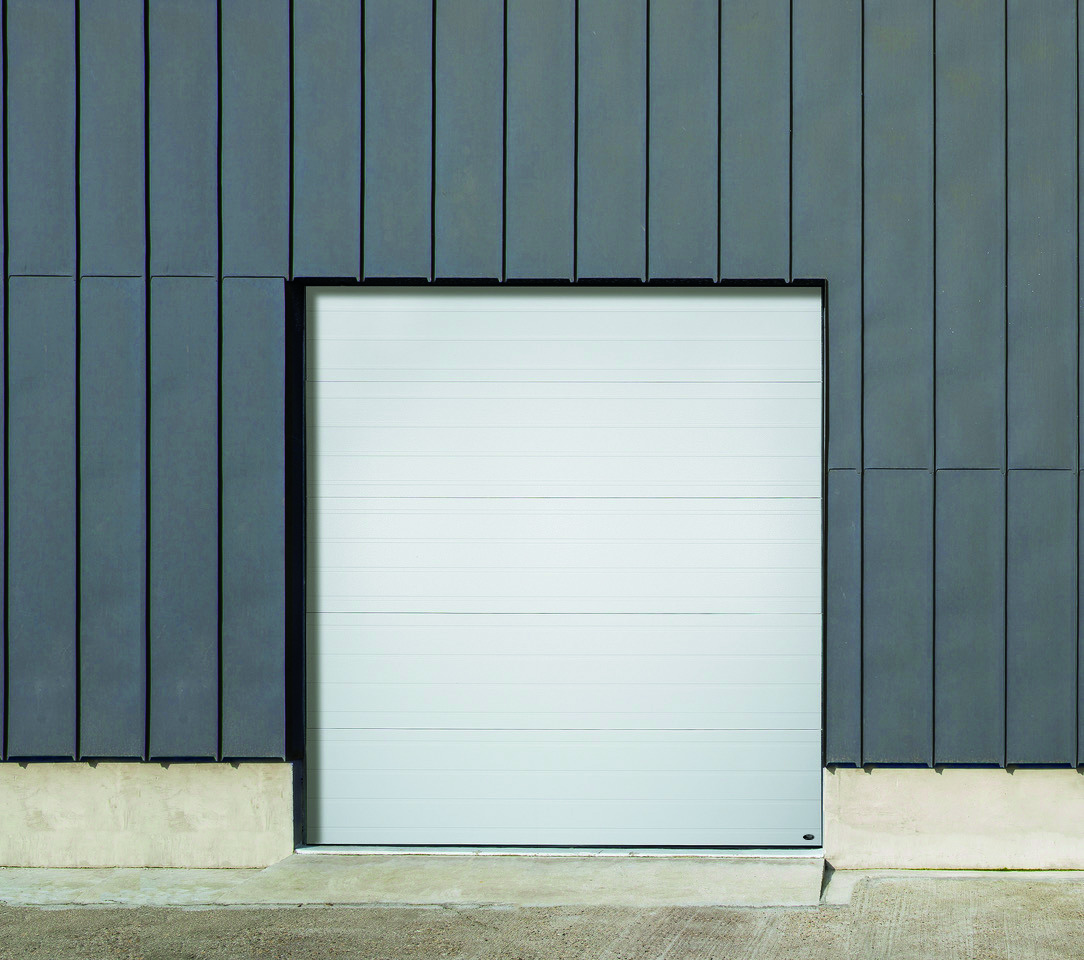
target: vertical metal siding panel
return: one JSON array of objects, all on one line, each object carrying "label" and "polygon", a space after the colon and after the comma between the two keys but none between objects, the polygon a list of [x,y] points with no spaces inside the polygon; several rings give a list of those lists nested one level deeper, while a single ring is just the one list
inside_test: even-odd
[{"label": "vertical metal siding panel", "polygon": [[12,278],[9,282],[8,342],[9,391],[8,396],[8,752],[10,756],[73,756],[76,749],[76,401],[76,335],[75,282],[69,278]]},{"label": "vertical metal siding panel", "polygon": [[152,280],[150,292],[150,524],[149,753],[155,757],[216,755],[218,742],[218,368],[217,283],[211,278],[163,278]]},{"label": "vertical metal siding panel", "polygon": [[361,0],[294,0],[294,135],[293,150],[294,224],[293,274],[298,276],[353,277],[360,276],[361,176]]},{"label": "vertical metal siding panel", "polygon": [[1077,349],[1077,141],[1075,117],[1077,113],[1076,6],[1074,0],[1051,0],[1040,4],[1009,0],[1007,29],[1008,337],[1008,459],[1010,468],[1076,467]]},{"label": "vertical metal siding panel", "polygon": [[286,277],[289,273],[289,165],[290,161],[289,14],[288,0],[234,0],[221,6],[221,81],[222,273],[228,275]]},{"label": "vertical metal siding panel", "polygon": [[87,278],[80,285],[80,563],[80,751],[83,756],[141,756],[145,748],[146,665],[146,341],[144,283],[142,279]]},{"label": "vertical metal siding panel", "polygon": [[862,716],[861,555],[861,476],[855,471],[832,471],[827,473],[826,506],[826,540],[825,675],[826,732],[825,757],[827,763],[858,764],[862,762],[861,748]]},{"label": "vertical metal siding panel", "polygon": [[85,275],[142,275],[145,267],[145,173],[143,0],[97,0],[81,4],[79,30],[80,51],[79,72],[80,124],[79,170],[80,270]]},{"label": "vertical metal siding panel", "polygon": [[643,278],[645,274],[646,190],[646,71],[647,67],[646,0],[579,0],[577,231],[577,275],[583,278]]},{"label": "vertical metal siding panel", "polygon": [[575,161],[575,0],[507,0],[506,191],[506,273],[509,278],[572,279],[574,268],[573,240]]},{"label": "vertical metal siding panel", "polygon": [[932,467],[933,413],[933,173],[933,118],[932,5],[930,0],[902,3],[891,0],[867,0],[865,17],[864,374],[864,458],[866,467]]},{"label": "vertical metal siding panel", "polygon": [[794,277],[827,279],[827,410],[827,465],[830,469],[860,467],[861,411],[862,296],[861,291],[862,235],[862,0],[803,0],[793,8],[793,170],[792,244]]},{"label": "vertical metal siding panel", "polygon": [[442,278],[500,278],[502,274],[503,242],[503,108],[504,20],[502,0],[459,0],[437,5],[435,50],[434,235],[434,274]]},{"label": "vertical metal siding panel", "polygon": [[938,467],[1000,467],[1004,465],[1005,343],[1005,213],[1004,6],[1002,0],[944,0],[937,4],[936,113],[936,450]]},{"label": "vertical metal siding panel", "polygon": [[1077,743],[1077,766],[1084,766],[1084,658],[1081,654],[1081,645],[1084,641],[1084,632],[1080,617],[1081,605],[1084,600],[1084,564],[1080,555],[1084,552],[1084,510],[1080,509],[1084,501],[1084,473],[1080,473],[1078,480],[1078,496],[1077,505],[1078,527],[1078,563],[1077,580],[1078,584],[1077,611],[1077,660],[1078,666],[1077,689],[1077,714],[1078,720]]},{"label": "vertical metal siding panel", "polygon": [[1076,764],[1076,734],[1076,631],[1077,480],[1071,471],[1010,471],[1008,475],[1007,511],[1006,682],[1006,763]]},{"label": "vertical metal siding panel", "polygon": [[932,628],[933,493],[931,474],[920,470],[873,470],[863,474],[863,761],[869,763],[932,763],[933,649]]},{"label": "vertical metal siding panel", "polygon": [[73,276],[75,271],[75,183],[76,179],[75,130],[76,95],[75,4],[70,0],[7,0],[7,13],[7,223],[9,275],[42,274]]},{"label": "vertical metal siding panel", "polygon": [[1005,562],[1005,480],[1001,471],[973,470],[940,471],[936,476],[935,567],[935,763],[981,762],[996,763],[1003,761],[1005,718]]},{"label": "vertical metal siding panel", "polygon": [[720,42],[721,73],[720,192],[720,272],[725,279],[789,279],[790,151],[790,0],[722,0]]},{"label": "vertical metal siding panel", "polygon": [[429,277],[431,269],[432,137],[432,0],[365,0],[364,269],[367,277]]},{"label": "vertical metal siding panel", "polygon": [[149,177],[150,268],[153,275],[216,275],[218,267],[218,229],[217,6],[214,0],[150,0],[148,17]]},{"label": "vertical metal siding panel", "polygon": [[649,177],[648,272],[652,278],[715,278],[718,261],[718,4],[717,0],[658,0],[650,5]]},{"label": "vertical metal siding panel", "polygon": [[284,399],[285,333],[282,280],[224,280],[222,292],[222,754],[231,757],[283,757],[285,733],[285,452]]}]

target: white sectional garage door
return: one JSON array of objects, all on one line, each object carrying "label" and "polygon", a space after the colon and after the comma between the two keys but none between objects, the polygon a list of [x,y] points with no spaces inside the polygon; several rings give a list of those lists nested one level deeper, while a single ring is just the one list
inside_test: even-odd
[{"label": "white sectional garage door", "polygon": [[319,844],[674,846],[812,846],[821,838],[821,300],[815,289],[366,288],[310,290],[307,321],[307,842]]}]

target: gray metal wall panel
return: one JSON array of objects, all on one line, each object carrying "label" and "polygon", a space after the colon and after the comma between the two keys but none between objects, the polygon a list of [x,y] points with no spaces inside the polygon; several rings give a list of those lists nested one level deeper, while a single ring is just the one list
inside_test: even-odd
[{"label": "gray metal wall panel", "polygon": [[825,611],[825,667],[827,683],[825,689],[825,758],[827,763],[862,764],[862,636],[861,577],[862,550],[861,475],[854,471],[828,471],[825,495],[826,518]]},{"label": "gray metal wall panel", "polygon": [[1072,471],[1010,471],[1007,484],[1006,703],[1006,763],[1076,764],[1077,578],[1077,478]]},{"label": "gray metal wall panel", "polygon": [[938,467],[1002,467],[1005,459],[1005,124],[1004,3],[1000,0],[943,0],[937,5],[936,150],[936,454]]},{"label": "gray metal wall panel", "polygon": [[1084,501],[1084,472],[1079,477],[1077,508],[1078,524],[1078,594],[1077,603],[1078,619],[1077,658],[1078,666],[1077,689],[1077,716],[1078,720],[1077,743],[1077,766],[1084,766],[1084,701],[1084,659],[1081,655],[1081,645],[1084,640],[1084,633],[1080,619],[1081,604],[1084,603],[1084,564],[1080,555],[1084,550],[1084,512],[1080,509]]},{"label": "gray metal wall panel", "polygon": [[285,356],[284,286],[281,280],[224,280],[222,287],[222,418],[221,523],[222,581],[222,756],[283,757],[285,745],[285,409],[284,386]]},{"label": "gray metal wall panel", "polygon": [[577,275],[582,278],[645,278],[646,187],[646,138],[647,0],[579,0],[578,7]]},{"label": "gray metal wall panel", "polygon": [[900,3],[895,0],[867,0],[865,10],[864,153],[864,466],[869,467],[931,467],[933,431],[933,175],[933,29],[931,0]]},{"label": "gray metal wall panel", "polygon": [[307,277],[360,277],[361,182],[361,0],[293,0],[294,69],[293,84],[294,109],[293,172],[294,209],[293,234],[293,275]]},{"label": "gray metal wall panel", "polygon": [[149,0],[148,13],[149,220],[150,268],[153,275],[216,275],[218,267],[218,177],[217,4],[212,0]]},{"label": "gray metal wall panel", "polygon": [[[726,175],[726,150],[738,156],[771,136],[781,145],[721,197],[723,205],[763,194],[749,228],[721,225],[721,239],[750,257],[793,191],[793,272],[828,279],[828,466],[860,469],[860,416],[866,404],[865,466],[929,467],[936,435],[939,466],[1002,468],[1003,398],[1009,403],[1009,467],[1075,467],[1078,462],[1078,275],[1076,198],[1079,192],[1077,4],[1010,0],[1005,50],[997,49],[1002,10],[996,0],[943,0],[937,6],[937,130],[934,126],[932,2],[866,1],[864,24],[860,0],[806,0],[793,6],[792,61],[781,52],[787,24],[760,36],[771,57],[723,24],[723,87],[723,156],[705,185],[703,219],[709,219],[714,178]],[[8,272],[71,275],[76,269],[76,172],[82,217],[82,273],[142,272],[143,90],[149,91],[153,271],[213,275],[218,271],[216,5],[212,0],[150,0],[150,77],[142,78],[141,4],[126,0],[84,0],[80,7],[80,157],[76,158],[75,0],[9,0],[7,7]],[[694,0],[656,0],[652,49],[645,1],[579,0],[578,64],[570,64],[571,0],[510,1],[506,261],[510,274],[568,280],[571,237],[578,232],[578,275],[639,279],[645,270],[645,217],[678,217],[687,184],[663,175],[669,160],[657,150],[649,205],[647,135],[657,144],[678,115],[666,103],[667,66],[701,77],[703,52],[676,61],[668,54]],[[288,71],[281,0],[275,22],[247,21],[253,0],[223,5],[223,265],[227,271],[284,272],[284,159],[296,151],[294,243],[298,273],[354,276],[361,268],[361,0],[294,0],[296,140],[289,145],[283,119]],[[365,272],[372,277],[427,276],[431,261],[432,4],[366,0]],[[1039,574],[1020,546],[1052,510],[1062,531],[1075,528],[1062,481],[1013,477],[1010,484],[1037,484],[1044,499],[1037,519],[1019,506],[1009,577],[1009,644],[1038,644],[1044,655],[1010,686],[1010,755],[1076,757],[1077,724],[1067,712],[1063,672],[1049,667],[1075,639],[1076,588],[1064,585],[1064,557]],[[848,546],[828,584],[828,686],[846,712],[859,689],[833,668],[854,635],[851,587],[855,554]],[[206,573],[217,557],[217,526],[200,522],[157,548],[180,569]],[[857,477],[833,470],[828,489],[829,550],[845,547]],[[165,404],[156,416],[194,417],[195,469],[215,441],[215,419],[199,406]],[[159,368],[174,375],[191,364],[213,392],[214,357],[175,354],[160,343]],[[787,141],[777,116],[793,62],[793,185],[782,176]],[[724,19],[784,17],[782,1],[723,0]],[[864,504],[868,538],[883,537],[899,520],[882,500]],[[192,487],[180,474],[170,478],[176,498],[200,504],[217,492],[214,476]],[[10,382],[46,374],[20,359],[31,347],[16,328]],[[10,581],[27,591],[27,543],[15,543]],[[894,602],[876,582],[865,598],[868,620]],[[999,325],[1002,254],[1008,255],[1008,331]],[[765,91],[774,91],[765,114],[734,106]],[[192,672],[167,675],[168,651],[160,683],[186,691]],[[829,726],[829,749],[842,760],[854,755],[854,733],[843,748]],[[1026,613],[1039,590],[1050,590],[1037,626]],[[916,753],[903,737],[884,758],[899,763]],[[669,240],[656,240],[651,271],[660,276]],[[862,81],[865,95],[865,197],[861,190]],[[480,61],[453,64],[470,71],[499,56],[487,41]],[[578,170],[571,168],[573,109],[578,110]],[[23,288],[19,304],[62,299]],[[181,607],[180,593],[163,579],[159,597]],[[955,520],[978,524],[979,503],[969,503]],[[569,228],[572,190],[578,179],[579,224]],[[216,717],[193,728],[202,751]],[[723,274],[745,274],[723,249]],[[9,416],[53,416],[17,404]],[[87,354],[85,391],[99,385]],[[648,52],[655,108],[648,123]],[[466,17],[466,9],[440,4],[444,17]],[[867,734],[888,722],[879,714],[865,721]],[[499,104],[481,120],[499,130]],[[165,451],[181,463],[183,436]],[[1004,248],[1003,201],[1008,204],[1008,251]],[[12,464],[18,498],[26,477]],[[1000,193],[1006,145],[1008,193]],[[769,264],[756,276],[785,275]],[[969,607],[977,623],[990,609]],[[178,315],[187,294],[172,294]],[[441,83],[436,99],[456,96]],[[467,139],[457,120],[448,133]],[[946,600],[939,624],[955,610]]]},{"label": "gray metal wall panel", "polygon": [[221,5],[221,164],[222,272],[226,275],[286,277],[289,273],[290,150],[289,0],[233,0]]},{"label": "gray metal wall panel", "polygon": [[80,284],[79,405],[80,646],[79,741],[81,755],[94,757],[141,756],[145,751],[146,663],[146,342],[144,283],[143,279],[85,278]]},{"label": "gray metal wall panel", "polygon": [[575,90],[575,0],[507,0],[506,151],[506,217],[505,267],[508,278],[570,279],[574,276]]},{"label": "gray metal wall panel", "polygon": [[721,79],[720,134],[720,273],[725,278],[790,279],[789,195],[790,185],[790,0],[722,0],[720,34]]},{"label": "gray metal wall panel", "polygon": [[218,751],[218,387],[218,310],[216,281],[203,278],[162,278],[151,281],[149,304],[150,378],[150,408],[149,727],[149,755],[211,757]]},{"label": "gray metal wall panel", "polygon": [[650,5],[649,175],[648,272],[653,279],[682,278],[713,279],[718,273],[718,91],[719,21],[717,0],[658,0]]},{"label": "gray metal wall panel", "polygon": [[1040,4],[1009,0],[1007,29],[1008,349],[1008,460],[1010,468],[1076,467],[1077,357],[1077,125],[1066,120],[1077,116],[1076,5],[1074,0],[1051,0]]},{"label": "gray metal wall panel", "polygon": [[1001,471],[973,470],[938,471],[935,482],[935,637],[934,760],[938,763],[1001,763],[1005,753],[1005,478]]},{"label": "gray metal wall panel", "polygon": [[793,57],[792,266],[794,277],[827,279],[828,332],[826,345],[827,383],[826,459],[828,468],[860,467],[861,416],[862,310],[861,272],[862,254],[862,0],[803,0],[793,6]]},{"label": "gray metal wall panel", "polygon": [[79,27],[79,208],[80,272],[85,275],[143,275],[145,268],[145,240],[144,22],[142,0],[94,0],[81,4]]},{"label": "gray metal wall panel", "polygon": [[367,277],[429,277],[432,265],[432,49],[432,0],[369,0],[365,3],[364,256],[364,270]]},{"label": "gray metal wall panel", "polygon": [[502,276],[503,247],[504,25],[503,0],[459,0],[437,5],[435,29],[434,219],[433,232],[435,276],[442,278],[498,278]]},{"label": "gray metal wall panel", "polygon": [[921,470],[871,470],[864,473],[862,499],[863,521],[863,762],[930,763],[933,758],[933,543],[933,487],[931,474]]},{"label": "gray metal wall panel", "polygon": [[7,752],[11,757],[76,755],[76,527],[76,328],[75,283],[72,279],[32,277],[9,280],[7,328],[8,391],[7,476],[8,587],[7,630],[8,657]]},{"label": "gray metal wall panel", "polygon": [[6,55],[7,249],[9,274],[75,275],[75,196],[76,170],[75,139],[76,87],[75,0],[8,0],[6,5],[7,43]]}]

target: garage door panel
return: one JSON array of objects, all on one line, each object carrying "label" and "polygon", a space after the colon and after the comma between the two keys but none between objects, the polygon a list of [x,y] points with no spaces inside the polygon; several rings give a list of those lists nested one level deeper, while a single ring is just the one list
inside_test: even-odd
[{"label": "garage door panel", "polygon": [[810,541],[819,544],[822,518],[819,501],[810,499],[808,503],[780,502],[776,500],[731,501],[724,507],[717,499],[691,503],[687,501],[638,501],[631,504],[582,500],[508,502],[499,500],[464,501],[383,499],[373,502],[331,497],[309,512],[310,546],[369,539],[391,543],[462,541],[473,539],[566,542],[588,543],[598,540],[694,547],[739,542],[785,543]]},{"label": "garage door panel", "polygon": [[458,383],[484,384],[493,383],[564,383],[588,381],[625,383],[646,382],[654,383],[717,382],[773,382],[816,383],[821,372],[819,364],[783,365],[770,356],[762,366],[737,366],[728,362],[715,367],[699,369],[651,367],[632,368],[616,366],[593,368],[487,367],[449,369],[437,367],[386,368],[371,366],[356,367],[328,366],[321,368],[319,383],[343,382],[444,382],[452,378]]},{"label": "garage door panel", "polygon": [[[500,682],[443,684],[436,688],[432,684],[337,682],[325,678],[308,686],[308,702],[311,713],[328,714],[351,712],[387,715],[412,713],[443,714],[476,714],[481,703],[494,715],[514,716],[518,712],[551,716],[551,726],[562,727],[566,724],[552,720],[566,714],[701,714],[706,718],[717,712],[753,714],[778,710],[782,703],[791,712],[808,712],[819,709],[819,683],[764,683],[717,682],[700,684],[682,683],[506,683]],[[482,727],[505,726],[496,720]]]},{"label": "garage door panel", "polygon": [[589,617],[554,614],[540,620],[519,615],[421,614],[380,615],[360,613],[310,613],[307,619],[309,634],[320,642],[309,644],[310,663],[327,656],[392,652],[398,655],[427,655],[457,652],[464,656],[502,655],[513,651],[568,656],[656,655],[691,656],[730,656],[754,654],[784,657],[808,655],[819,650],[821,631],[819,617],[814,614],[773,616],[769,614],[745,615],[594,615]]},{"label": "garage door panel", "polygon": [[354,454],[322,457],[308,469],[307,482],[311,497],[318,500],[404,497],[464,499],[495,498],[702,498],[706,496],[740,499],[752,497],[818,498],[821,480],[816,456],[742,457],[730,455],[677,457],[563,457],[542,455],[520,456],[389,456]]},{"label": "garage door panel", "polygon": [[[426,847],[454,846],[529,847],[576,847],[589,848],[612,847],[681,847],[693,849],[710,848],[789,847],[794,845],[793,838],[802,827],[771,828],[707,827],[639,829],[601,827],[544,829],[532,827],[527,835],[522,827],[492,828],[484,824],[448,829],[425,829],[424,838],[411,843]],[[358,841],[357,826],[339,827],[322,826],[314,815],[309,827],[310,833],[320,837],[319,844],[348,845],[360,843],[367,845],[397,847],[403,845],[403,828],[367,829],[364,841]],[[814,846],[820,843],[819,829],[810,834],[816,839],[804,845]]]},{"label": "garage door panel", "polygon": [[436,829],[451,830],[466,822],[490,829],[518,828],[529,836],[532,831],[602,828],[608,830],[652,829],[670,833],[683,824],[738,823],[750,828],[778,827],[807,828],[812,818],[818,827],[819,816],[810,817],[810,801],[804,797],[797,800],[770,798],[701,801],[629,800],[582,800],[522,799],[513,801],[484,798],[433,801],[424,799],[398,798],[391,800],[324,800],[321,804],[320,823],[330,828],[360,821],[374,831],[393,827],[417,829],[418,822]]},{"label": "garage door panel", "polygon": [[[786,657],[745,655],[733,656],[679,656],[669,651],[648,656],[599,656],[536,654],[487,655],[487,665],[506,683],[563,683],[571,680],[583,684],[622,683],[668,684],[673,683],[756,683],[768,680],[781,683],[802,683],[819,667],[819,658],[814,654]],[[475,656],[456,654],[432,656],[339,654],[322,654],[309,665],[310,683],[333,684],[338,677],[364,677],[367,683],[405,683],[409,684],[468,683],[477,678],[479,663]]]},{"label": "garage door panel", "polygon": [[537,456],[612,456],[635,457],[706,456],[756,457],[816,456],[821,448],[819,427],[783,427],[770,431],[754,428],[730,427],[721,428],[573,427],[504,428],[483,426],[456,428],[404,426],[397,428],[329,426],[322,425],[309,432],[310,458],[341,455],[441,455],[460,457],[476,455]]},{"label": "garage door panel", "polygon": [[711,772],[763,771],[798,772],[807,775],[819,765],[820,737],[806,735],[802,740],[792,731],[762,731],[742,742],[710,731],[541,731],[378,731],[330,731],[308,742],[307,759],[318,775],[341,771],[367,772],[370,776],[378,771],[542,771],[590,773],[612,771],[648,770],[661,773],[686,771]]},{"label": "garage door panel", "polygon": [[431,427],[465,429],[494,428],[536,429],[547,428],[671,428],[675,422],[692,428],[755,427],[820,427],[820,409],[805,398],[762,397],[723,399],[636,398],[607,400],[581,398],[479,399],[428,397],[420,399],[323,398],[313,401],[313,414],[323,426],[331,428],[357,427],[364,428]]},{"label": "garage door panel", "polygon": [[800,845],[819,843],[821,595],[821,313],[819,292],[804,290],[371,289],[310,294],[307,354],[307,840],[318,843],[640,845]]},{"label": "garage door panel", "polygon": [[311,785],[310,796],[321,801],[351,800],[368,801],[404,799],[446,801],[468,801],[481,798],[512,801],[527,797],[537,800],[559,802],[575,794],[584,802],[621,801],[633,795],[644,801],[684,802],[691,796],[726,796],[732,800],[760,800],[785,796],[798,800],[820,800],[820,777],[808,771],[788,772],[766,770],[709,772],[701,770],[667,771],[665,776],[639,764],[631,770],[586,773],[554,770],[514,771],[500,770],[418,771],[400,770],[384,771],[377,777],[370,771],[340,771]]},{"label": "garage door panel", "polygon": [[756,540],[692,543],[626,540],[561,540],[506,538],[469,540],[315,540],[309,544],[310,556],[324,570],[340,570],[413,566],[418,569],[449,567],[477,567],[490,562],[506,569],[538,569],[530,564],[546,567],[645,568],[655,564],[661,567],[737,567],[745,563],[758,567],[817,567],[821,548],[817,540],[772,542]]},{"label": "garage door panel", "polygon": [[341,311],[323,309],[319,341],[360,340],[384,340],[400,342],[514,341],[531,343],[541,339],[575,343],[586,336],[594,340],[668,342],[692,339],[714,340],[727,339],[809,339],[812,332],[805,309],[743,309],[737,306],[721,314],[716,303],[714,309],[689,309],[690,301],[679,309],[663,305],[648,311],[641,310],[633,298],[625,298],[605,308],[570,309],[567,300],[549,309],[534,309],[527,305],[528,298],[510,299],[495,308],[482,299],[463,309],[440,307],[440,324],[404,308],[387,309],[376,303],[361,316],[350,306]]},{"label": "garage door panel", "polygon": [[406,712],[398,710],[381,712],[371,710],[335,711],[310,707],[307,717],[307,726],[311,731],[360,729],[393,731],[442,729],[464,731],[495,729],[537,731],[572,729],[591,731],[711,730],[739,733],[808,730],[819,726],[821,714],[819,704],[815,710],[765,709],[758,712],[740,712],[727,709],[724,703],[713,712],[673,710],[613,713],[600,713],[592,707],[591,712],[567,711],[558,715],[551,711],[537,713],[521,710],[502,712],[488,708],[471,712]]},{"label": "garage door panel", "polygon": [[[474,568],[373,567],[362,569],[322,569],[310,584],[313,607],[318,610],[348,609],[361,610],[394,609],[409,611],[469,609],[499,612],[543,612],[531,604],[544,600],[550,610],[554,601],[567,601],[564,608],[604,612],[641,611],[645,601],[667,601],[655,609],[670,612],[697,612],[711,607],[705,602],[717,597],[721,611],[726,609],[726,601],[739,601],[754,609],[779,610],[791,603],[809,604],[819,587],[819,571],[815,568],[802,569],[698,568],[676,569],[523,568],[515,571],[500,567]],[[367,594],[358,596],[356,584],[363,583]],[[456,607],[444,605],[445,601],[455,601]]]},{"label": "garage door panel", "polygon": [[660,400],[675,401],[749,401],[765,398],[784,400],[820,400],[820,380],[775,382],[766,380],[722,381],[641,381],[555,380],[535,382],[490,380],[483,384],[467,380],[444,380],[440,381],[406,381],[314,380],[306,383],[305,394],[309,412],[321,420],[328,409],[325,404],[359,399],[380,401],[433,399],[440,400],[504,401],[508,400],[601,401],[607,402]]},{"label": "garage door panel", "polygon": [[[395,340],[321,339],[307,342],[313,361],[328,379],[342,379],[342,370],[380,370],[385,377],[392,371],[432,370],[437,371],[487,370],[508,371],[557,371],[570,374],[591,371],[620,371],[623,377],[649,378],[660,369],[700,374],[707,371],[776,369],[790,371],[791,375],[780,379],[797,379],[792,375],[799,370],[820,370],[820,339],[807,338],[675,339],[550,339],[484,340]],[[362,374],[350,379],[370,379]]]}]

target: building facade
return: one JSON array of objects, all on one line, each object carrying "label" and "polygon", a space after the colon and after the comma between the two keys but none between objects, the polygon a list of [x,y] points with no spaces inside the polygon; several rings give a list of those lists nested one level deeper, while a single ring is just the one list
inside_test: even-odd
[{"label": "building facade", "polygon": [[[129,827],[162,794],[189,814],[148,825],[140,852],[88,845],[78,862],[188,862],[170,822],[202,823],[205,835],[260,836],[221,859],[261,863],[288,851],[305,816],[292,810],[305,772],[305,290],[322,285],[524,285],[648,287],[810,284],[823,291],[823,752],[827,855],[843,865],[904,863],[907,848],[925,865],[1084,865],[1084,839],[1006,841],[1040,818],[1052,834],[1078,835],[1083,749],[1078,619],[1081,467],[1079,12],[1074,0],[7,0],[3,6],[5,315],[3,755],[0,777],[21,826],[0,840],[0,859],[13,863],[67,862],[51,838],[120,802]],[[963,837],[959,854],[936,855],[944,835]],[[237,821],[215,819],[237,802]]]}]

